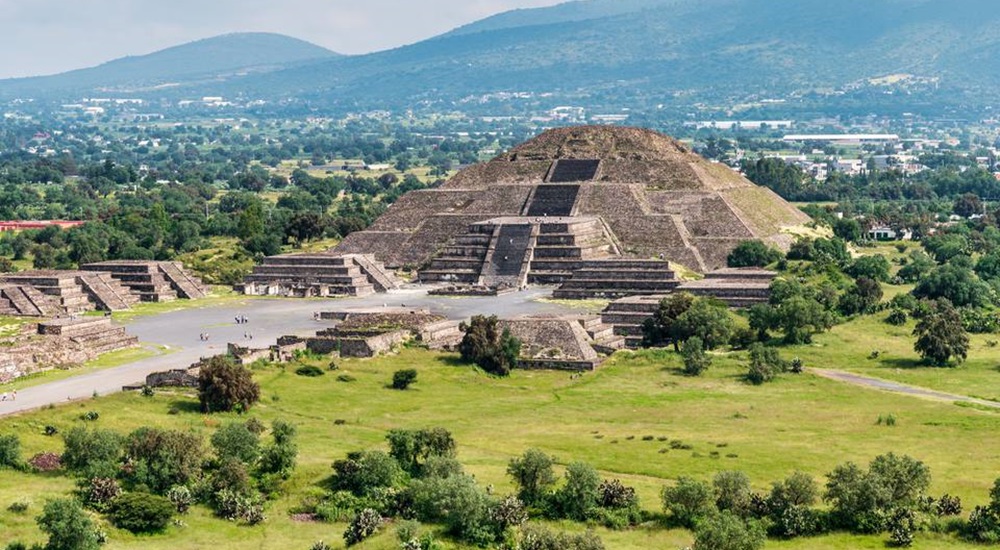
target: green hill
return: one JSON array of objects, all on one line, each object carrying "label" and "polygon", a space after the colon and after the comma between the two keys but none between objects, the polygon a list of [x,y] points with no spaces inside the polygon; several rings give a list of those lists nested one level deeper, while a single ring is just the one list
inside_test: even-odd
[{"label": "green hill", "polygon": [[121,58],[93,67],[50,76],[14,79],[0,81],[0,90],[6,95],[39,92],[49,95],[64,93],[101,91],[125,92],[146,90],[160,86],[188,86],[209,80],[215,81],[251,74],[264,73],[338,56],[338,54],[308,42],[282,35],[269,33],[235,33],[195,41],[144,55]]}]

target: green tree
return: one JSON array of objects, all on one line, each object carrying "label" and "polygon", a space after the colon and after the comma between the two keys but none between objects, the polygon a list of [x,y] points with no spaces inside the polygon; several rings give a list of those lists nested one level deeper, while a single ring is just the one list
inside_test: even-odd
[{"label": "green tree", "polygon": [[883,291],[881,286],[877,281],[867,277],[861,276],[856,280],[854,285],[840,298],[839,308],[842,313],[846,315],[851,315],[859,313],[867,314],[874,313],[883,295]]},{"label": "green tree", "polygon": [[886,529],[889,515],[893,510],[913,507],[924,495],[930,483],[930,470],[923,463],[908,456],[890,453],[876,457],[871,463],[867,471],[850,462],[838,466],[829,474],[824,498],[831,506],[831,517],[835,526],[861,533],[875,533]]},{"label": "green tree", "polygon": [[230,357],[220,355],[211,358],[201,366],[198,381],[198,395],[202,411],[207,413],[232,411],[233,410],[246,411],[260,399],[260,387],[252,378],[251,370],[235,363]]},{"label": "green tree", "polygon": [[767,265],[781,260],[784,256],[782,252],[768,246],[760,240],[750,240],[740,242],[730,253],[727,258],[727,265],[730,267],[763,267]]},{"label": "green tree", "polygon": [[918,322],[913,334],[917,337],[914,348],[923,358],[937,366],[946,366],[953,356],[959,363],[966,359],[969,347],[969,339],[957,310],[947,300],[939,299],[934,304],[930,312],[922,317]]},{"label": "green tree", "polygon": [[693,295],[685,292],[677,292],[661,300],[653,316],[645,321],[642,326],[643,336],[642,347],[655,347],[664,346],[673,340],[674,323],[678,317],[689,309],[694,301]]},{"label": "green tree", "polygon": [[556,477],[553,470],[554,459],[537,448],[532,448],[525,451],[521,457],[511,459],[507,468],[507,472],[515,482],[518,487],[518,497],[529,506],[537,505],[542,501],[556,481]]},{"label": "green tree", "polygon": [[695,531],[695,537],[694,550],[758,550],[764,547],[766,540],[766,532],[759,522],[743,520],[735,514],[727,511],[710,516],[704,521],[699,523]]},{"label": "green tree", "polygon": [[957,307],[969,306],[976,307],[981,307],[987,304],[990,298],[990,289],[988,285],[979,280],[971,270],[948,263],[933,270],[920,279],[913,291],[913,295],[919,298],[934,300],[940,298],[945,298]]},{"label": "green tree", "polygon": [[763,344],[758,342],[751,345],[749,349],[750,358],[750,362],[747,376],[747,380],[753,384],[759,385],[772,380],[780,373],[787,369],[786,363],[781,359],[776,349],[767,347]]},{"label": "green tree", "polygon": [[860,223],[854,219],[843,218],[836,221],[833,226],[834,234],[839,238],[849,242],[856,242],[861,240],[862,236],[862,229]]},{"label": "green tree", "polygon": [[677,317],[672,329],[675,345],[679,341],[685,341],[693,336],[701,339],[705,349],[713,349],[728,344],[736,328],[735,323],[728,309],[724,304],[708,299],[698,299],[683,313]]},{"label": "green tree", "polygon": [[664,506],[664,510],[668,512],[677,524],[693,528],[699,520],[717,512],[714,503],[714,496],[712,488],[708,485],[689,477],[680,476],[676,485],[671,487],[665,487],[662,492],[662,498]]},{"label": "green tree", "polygon": [[123,443],[121,435],[111,430],[96,429],[91,431],[81,426],[76,426],[63,435],[64,445],[64,451],[61,457],[62,464],[68,469],[87,479],[95,477],[112,478],[118,474],[119,464],[123,451]]},{"label": "green tree", "polygon": [[856,259],[845,271],[854,278],[866,277],[875,281],[888,282],[890,277],[890,265],[887,259],[881,254],[862,256]]},{"label": "green tree", "polygon": [[566,482],[553,496],[564,517],[582,522],[587,519],[593,510],[597,507],[600,494],[601,479],[597,472],[591,465],[581,462],[573,462],[568,465],[565,475]]},{"label": "green tree", "polygon": [[221,460],[233,459],[246,464],[255,464],[260,455],[260,449],[259,438],[247,428],[246,424],[241,422],[226,423],[211,436],[211,443],[216,452],[217,457]]},{"label": "green tree", "polygon": [[129,467],[125,474],[132,487],[144,486],[156,494],[165,494],[172,486],[185,485],[200,473],[204,450],[200,436],[182,431],[145,427],[141,427],[130,433],[124,442],[125,454],[129,459]]},{"label": "green tree", "polygon": [[20,452],[20,438],[15,434],[0,434],[0,469],[21,469],[24,465],[21,459]]},{"label": "green tree", "polygon": [[48,540],[44,550],[97,550],[100,546],[96,525],[86,513],[78,500],[65,498],[48,501],[45,505],[42,513],[36,520],[42,532],[48,536]]},{"label": "green tree", "polygon": [[334,461],[333,466],[336,474],[334,480],[334,487],[339,490],[349,491],[358,496],[364,496],[380,488],[396,487],[403,481],[404,474],[398,463],[390,455],[381,451],[373,450],[349,453],[346,459]]},{"label": "green tree", "polygon": [[720,471],[713,477],[713,484],[716,507],[721,511],[728,511],[739,517],[744,518],[750,515],[752,498],[753,494],[749,477],[741,471]]},{"label": "green tree", "polygon": [[390,430],[386,436],[390,449],[389,453],[397,462],[403,470],[413,476],[421,476],[423,468],[431,458],[454,458],[456,451],[456,443],[450,432],[444,428],[436,427],[427,429],[414,430],[396,429]]},{"label": "green tree", "polygon": [[705,352],[703,343],[701,339],[696,336],[685,341],[681,351],[684,366],[682,371],[689,376],[698,376],[710,367],[712,361],[710,356]]},{"label": "green tree", "polygon": [[520,354],[521,342],[505,328],[501,332],[499,320],[495,315],[488,317],[475,315],[468,324],[462,323],[460,329],[466,332],[458,348],[464,361],[474,363],[489,373],[501,376],[507,376],[516,365],[517,359]]}]

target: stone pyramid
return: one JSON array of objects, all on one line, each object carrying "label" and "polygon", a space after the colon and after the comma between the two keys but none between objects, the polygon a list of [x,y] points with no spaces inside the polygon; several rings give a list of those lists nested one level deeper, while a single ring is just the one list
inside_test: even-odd
[{"label": "stone pyramid", "polygon": [[602,222],[619,258],[664,258],[700,273],[724,267],[728,253],[742,240],[761,239],[786,250],[793,238],[782,230],[807,223],[809,218],[768,189],[757,186],[724,165],[710,163],[670,137],[647,129],[605,126],[579,126],[550,130],[494,159],[463,170],[438,189],[414,191],[403,196],[367,230],[350,234],[333,252],[373,254],[390,267],[425,266],[440,252],[475,225],[491,219],[512,217],[537,221],[547,218],[585,218]]}]

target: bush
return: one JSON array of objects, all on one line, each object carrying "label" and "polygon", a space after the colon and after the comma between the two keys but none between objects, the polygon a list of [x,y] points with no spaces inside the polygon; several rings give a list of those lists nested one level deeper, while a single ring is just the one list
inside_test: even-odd
[{"label": "bush", "polygon": [[260,455],[260,450],[258,437],[250,431],[245,423],[227,423],[216,431],[211,437],[211,444],[220,460],[234,459],[246,464],[254,464]]},{"label": "bush", "polygon": [[944,494],[937,502],[935,508],[936,514],[941,517],[950,516],[956,516],[961,514],[962,510],[962,506],[960,498],[957,496],[952,496],[948,494]]},{"label": "bush", "polygon": [[697,521],[715,512],[715,507],[712,489],[706,484],[688,477],[681,476],[675,486],[663,488],[662,495],[664,510],[668,512],[676,523],[693,529]]},{"label": "bush", "polygon": [[163,494],[175,485],[184,485],[200,474],[204,454],[201,439],[198,435],[179,431],[142,427],[131,432],[125,442],[126,455],[130,458],[129,467],[123,471],[126,480],[133,487],[143,486],[153,493]]},{"label": "bush", "polygon": [[566,482],[553,496],[555,502],[563,517],[584,522],[596,507],[601,496],[599,490],[602,481],[596,470],[591,465],[581,462],[569,463],[565,474]]},{"label": "bush", "polygon": [[713,484],[716,507],[721,511],[728,511],[740,517],[748,517],[750,510],[752,493],[749,478],[741,471],[720,471],[713,477]]},{"label": "bush", "polygon": [[912,510],[904,508],[896,510],[892,515],[889,521],[890,542],[897,547],[908,547],[912,545],[916,528],[915,521],[915,516]]},{"label": "bush", "polygon": [[760,240],[741,241],[730,253],[727,258],[727,263],[728,267],[763,267],[767,265],[778,261],[784,257],[783,253],[776,249],[769,247]]},{"label": "bush", "polygon": [[557,533],[543,526],[528,525],[523,528],[518,547],[521,550],[604,550],[604,545],[598,536],[590,531],[580,534]]},{"label": "bush", "polygon": [[886,318],[885,322],[891,325],[896,326],[900,326],[905,324],[908,318],[906,312],[900,309],[893,309]]},{"label": "bush", "polygon": [[122,438],[116,431],[97,429],[92,431],[80,426],[73,428],[64,435],[65,448],[61,458],[64,465],[70,470],[86,478],[95,477],[116,477],[118,470],[118,465],[122,452]]},{"label": "bush", "polygon": [[99,478],[91,478],[84,496],[84,500],[85,504],[98,511],[102,512],[107,510],[112,501],[117,498],[122,494],[122,490],[117,480],[113,478]]},{"label": "bush", "polygon": [[750,363],[747,375],[747,380],[756,386],[772,380],[780,373],[786,370],[786,366],[775,349],[766,347],[762,344],[758,342],[750,346]]},{"label": "bush", "polygon": [[98,529],[77,500],[65,498],[52,500],[46,503],[41,514],[36,520],[41,531],[49,537],[45,550],[98,550],[100,546]]},{"label": "bush", "polygon": [[374,509],[366,508],[358,513],[351,521],[343,536],[348,547],[352,546],[364,540],[377,532],[379,527],[381,526],[382,518]]},{"label": "bush", "polygon": [[266,519],[263,509],[263,500],[258,493],[238,493],[225,489],[216,493],[214,498],[216,507],[216,513],[225,519],[233,521],[242,521],[249,525],[255,525],[262,522]]},{"label": "bush", "polygon": [[522,456],[511,460],[507,468],[507,474],[512,477],[518,488],[518,497],[529,506],[534,506],[543,501],[549,490],[556,483],[556,477],[553,470],[554,459],[539,449],[532,448],[525,451]]},{"label": "bush", "polygon": [[35,470],[39,472],[48,472],[58,470],[62,468],[62,464],[60,456],[51,452],[43,452],[35,455],[28,461],[28,464]]},{"label": "bush", "polygon": [[349,452],[347,459],[335,461],[333,467],[336,473],[333,483],[336,489],[348,491],[359,496],[364,496],[376,489],[396,486],[400,484],[404,475],[402,470],[396,460],[384,452],[374,451]]},{"label": "bush", "polygon": [[681,352],[684,366],[683,369],[684,374],[691,376],[698,376],[711,366],[711,358],[705,352],[702,340],[696,336],[690,338],[684,342]]},{"label": "bush", "polygon": [[236,363],[227,356],[214,356],[202,365],[199,375],[198,386],[199,401],[203,412],[223,412],[236,410],[242,412],[247,410],[260,399],[260,389],[258,384],[252,380],[251,371]]},{"label": "bush", "polygon": [[88,411],[80,416],[80,419],[86,421],[94,421],[98,420],[100,416],[98,412],[94,411]]},{"label": "bush", "polygon": [[12,513],[19,514],[26,512],[31,506],[31,501],[25,498],[22,498],[11,503],[7,508],[8,511]]},{"label": "bush", "polygon": [[396,371],[393,375],[392,384],[392,389],[402,390],[406,390],[410,385],[416,381],[418,373],[415,369],[404,369]]},{"label": "bush", "polygon": [[756,521],[745,522],[734,514],[726,511],[710,516],[704,521],[699,523],[695,532],[695,539],[694,550],[756,550],[762,548],[766,540],[766,534],[762,526]]},{"label": "bush", "polygon": [[23,469],[24,465],[21,459],[20,452],[20,440],[16,434],[4,434],[0,436],[0,469]]},{"label": "bush", "polygon": [[299,367],[295,370],[295,374],[300,376],[311,377],[317,377],[325,375],[325,372],[321,368],[311,365],[307,365]]},{"label": "bush", "polygon": [[522,343],[506,329],[500,330],[499,320],[495,315],[488,317],[477,315],[472,317],[469,324],[461,323],[460,328],[465,334],[459,346],[459,350],[463,361],[474,363],[487,372],[495,375],[506,376],[516,365]]},{"label": "bush", "polygon": [[166,497],[174,506],[177,512],[185,515],[194,501],[194,497],[191,491],[188,487],[181,485],[172,487],[167,493]]},{"label": "bush", "polygon": [[146,493],[125,493],[112,501],[109,512],[109,518],[115,526],[129,531],[133,533],[153,533],[162,531],[170,522],[175,512],[175,507],[167,498]]}]

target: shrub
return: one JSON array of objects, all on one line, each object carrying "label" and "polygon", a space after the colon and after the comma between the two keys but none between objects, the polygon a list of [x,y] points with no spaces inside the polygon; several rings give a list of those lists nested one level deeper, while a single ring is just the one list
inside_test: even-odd
[{"label": "shrub", "polygon": [[716,507],[721,511],[728,511],[740,517],[748,517],[750,510],[752,493],[749,478],[741,471],[721,471],[714,476],[713,483]]},{"label": "shrub", "polygon": [[252,380],[252,375],[250,370],[238,365],[226,356],[216,356],[211,358],[202,366],[199,374],[198,387],[199,400],[203,412],[247,411],[260,397],[260,389],[258,384]]},{"label": "shrub", "polygon": [[727,258],[727,263],[728,267],[763,267],[771,263],[779,261],[783,256],[782,252],[776,249],[769,247],[760,240],[749,240],[740,242],[730,253]]},{"label": "shrub", "polygon": [[51,452],[43,452],[35,455],[28,461],[28,464],[35,470],[39,472],[48,472],[58,470],[62,468],[62,465],[60,456]]},{"label": "shrub", "polygon": [[780,373],[786,370],[786,366],[775,349],[766,347],[760,343],[756,343],[750,346],[750,362],[747,375],[747,380],[756,386],[772,380]]},{"label": "shrub", "polygon": [[0,436],[0,469],[21,469],[25,466],[21,459],[20,452],[20,440],[16,434],[4,434]]},{"label": "shrub", "polygon": [[117,480],[113,478],[107,478],[97,477],[90,480],[84,496],[84,503],[94,509],[102,512],[106,510],[113,500],[122,495],[122,490]]},{"label": "shrub", "polygon": [[141,394],[145,397],[153,397],[155,394],[153,387],[144,384],[141,389]]},{"label": "shrub", "polygon": [[348,383],[356,381],[356,377],[353,376],[348,374],[341,374],[337,376],[336,380],[340,382],[343,382]]},{"label": "shrub", "polygon": [[893,513],[888,524],[890,536],[890,540],[893,545],[899,547],[908,547],[912,545],[916,528],[915,521],[915,516],[912,510],[904,508],[900,508]]},{"label": "shrub", "polygon": [[522,550],[604,550],[604,545],[598,536],[590,531],[580,534],[557,533],[543,526],[528,525],[523,528],[518,547]]},{"label": "shrub", "polygon": [[695,336],[690,338],[684,342],[681,351],[684,365],[683,370],[684,374],[691,376],[698,376],[711,366],[711,358],[705,353],[703,342],[700,338]]},{"label": "shrub", "polygon": [[393,375],[392,384],[392,389],[402,390],[406,390],[410,385],[416,381],[418,373],[415,369],[404,369],[396,371]]},{"label": "shrub", "polygon": [[325,372],[321,368],[311,365],[307,365],[299,367],[295,370],[295,374],[300,376],[311,377],[317,377],[325,375]]},{"label": "shrub", "polygon": [[133,533],[153,533],[162,531],[170,522],[175,512],[175,507],[167,498],[146,493],[125,493],[112,501],[108,517],[115,526],[129,531]]},{"label": "shrub", "polygon": [[665,512],[669,512],[675,522],[692,529],[698,520],[709,515],[715,511],[712,489],[706,484],[688,477],[681,476],[675,486],[663,488],[662,497]]},{"label": "shrub", "polygon": [[130,458],[129,466],[124,472],[126,480],[134,487],[144,486],[153,493],[162,494],[175,485],[185,485],[199,474],[204,453],[201,438],[197,435],[185,432],[146,427],[141,427],[130,433],[125,442],[126,455]]},{"label": "shrub", "polygon": [[94,411],[88,411],[80,416],[80,419],[86,421],[94,421],[98,420],[100,416],[98,412]]},{"label": "shrub", "polygon": [[214,497],[216,508],[216,512],[219,516],[232,521],[242,521],[250,525],[255,525],[262,522],[266,519],[263,509],[263,501],[260,495],[256,493],[248,493],[242,494],[225,489],[218,492]]},{"label": "shrub", "polygon": [[554,495],[554,499],[563,517],[583,522],[597,506],[600,497],[599,488],[602,481],[595,469],[591,465],[581,462],[575,462],[568,465],[565,474],[566,482]]},{"label": "shrub", "polygon": [[98,529],[77,500],[65,498],[52,500],[46,503],[41,514],[36,520],[41,531],[49,537],[45,548],[49,550],[97,550],[100,546],[98,534]]},{"label": "shrub", "polygon": [[359,512],[351,521],[343,536],[348,547],[352,546],[362,541],[376,533],[381,524],[382,520],[381,516],[374,509],[366,508]]},{"label": "shrub", "polygon": [[260,454],[259,441],[257,435],[250,431],[245,423],[228,423],[217,430],[211,437],[211,444],[220,460],[234,459],[247,464],[255,463]]},{"label": "shrub", "polygon": [[62,457],[62,463],[70,470],[84,477],[115,477],[118,472],[118,465],[122,452],[122,438],[116,431],[97,429],[91,431],[79,426],[73,428],[64,435],[65,448]]},{"label": "shrub", "polygon": [[191,490],[187,487],[182,485],[172,487],[167,493],[166,497],[174,506],[177,512],[185,515],[194,501],[194,497]]},{"label": "shrub", "polygon": [[406,472],[414,476],[422,475],[423,464],[433,457],[454,458],[456,451],[456,444],[450,432],[443,428],[438,427],[428,429],[414,430],[392,429],[386,436],[390,449],[390,454]]},{"label": "shrub", "polygon": [[22,498],[11,503],[7,508],[8,511],[12,513],[19,514],[26,512],[30,507],[31,501],[25,498]]},{"label": "shrub", "polygon": [[332,547],[321,540],[314,543],[310,548],[310,550],[332,550]]},{"label": "shrub", "polygon": [[766,540],[766,534],[762,526],[756,521],[745,522],[734,514],[726,511],[710,516],[704,521],[699,523],[695,532],[695,539],[694,550],[756,550],[762,548]]},{"label": "shrub", "polygon": [[885,321],[887,323],[894,326],[900,326],[905,324],[908,318],[906,312],[901,309],[893,309],[886,318]]},{"label": "shrub", "polygon": [[555,484],[556,478],[553,469],[554,459],[539,449],[532,448],[525,451],[523,455],[510,461],[507,468],[507,474],[511,476],[518,487],[518,497],[529,506],[536,505],[542,501],[551,487]]},{"label": "shrub", "polygon": [[961,514],[962,510],[962,506],[960,498],[957,496],[952,496],[948,494],[944,494],[937,502],[935,506],[935,511],[937,515],[941,517],[948,516],[956,516]]},{"label": "shrub", "polygon": [[615,509],[621,509],[638,506],[638,498],[633,487],[626,486],[616,479],[614,480],[604,480],[598,488],[599,496],[598,505],[604,508]]},{"label": "shrub", "polygon": [[43,430],[43,434],[47,436],[53,436],[59,433],[59,431],[57,427],[50,425],[46,425]]},{"label": "shrub", "polygon": [[345,490],[359,496],[363,496],[378,488],[397,486],[402,481],[403,472],[396,460],[384,452],[374,451],[349,452],[347,459],[335,461],[333,467],[336,473],[334,480],[334,487],[339,490]]},{"label": "shrub", "polygon": [[516,365],[521,346],[520,340],[513,336],[508,329],[500,330],[499,320],[495,315],[488,317],[477,315],[472,317],[469,324],[461,323],[460,328],[465,334],[459,346],[459,350],[463,361],[474,363],[489,373],[505,377]]}]

